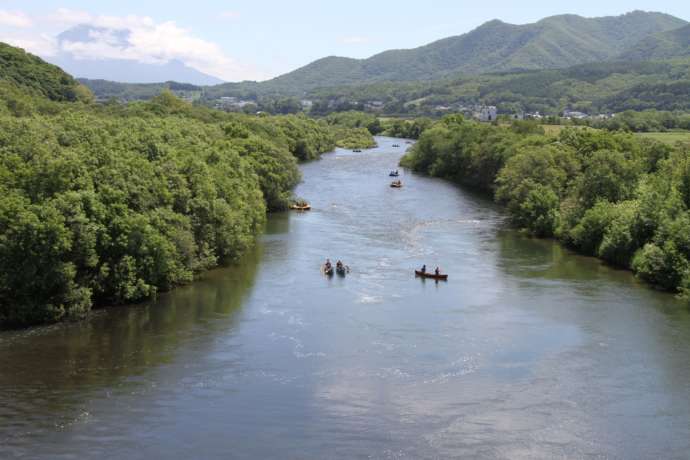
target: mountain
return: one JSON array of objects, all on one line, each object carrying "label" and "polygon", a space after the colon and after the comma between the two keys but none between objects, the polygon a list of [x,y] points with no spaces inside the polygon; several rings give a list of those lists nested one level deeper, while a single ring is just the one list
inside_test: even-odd
[{"label": "mountain", "polygon": [[621,59],[638,61],[647,60],[654,60],[690,57],[690,24],[686,26],[647,37],[621,55]]},{"label": "mountain", "polygon": [[91,53],[84,55],[83,51],[93,47],[106,45],[109,51],[115,50],[117,54],[126,55],[129,46],[130,32],[125,29],[110,29],[85,25],[79,25],[58,35],[57,42],[61,53],[48,59],[71,74],[81,78],[100,79],[129,83],[154,83],[173,80],[198,85],[213,85],[223,83],[220,79],[203,73],[186,65],[178,59],[160,63],[145,63],[132,59],[121,59],[109,57],[95,58],[91,57]]},{"label": "mountain", "polygon": [[275,89],[289,89],[305,91],[319,87],[389,81],[431,80],[446,77],[454,73],[475,74],[521,70],[561,68],[589,62],[599,62],[613,59],[651,35],[670,31],[687,25],[686,21],[666,14],[640,11],[635,11],[624,15],[612,17],[586,18],[574,15],[562,15],[549,17],[532,24],[515,25],[493,20],[466,34],[440,40],[415,49],[386,51],[364,60],[335,57],[324,58],[292,72],[264,83],[265,87]]}]

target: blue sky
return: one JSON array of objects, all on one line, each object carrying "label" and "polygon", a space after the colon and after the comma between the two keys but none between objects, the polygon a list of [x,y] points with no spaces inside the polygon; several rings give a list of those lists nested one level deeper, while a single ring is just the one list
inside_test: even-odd
[{"label": "blue sky", "polygon": [[510,23],[529,23],[553,14],[572,13],[587,16],[617,15],[636,9],[665,12],[690,21],[690,1],[582,0],[575,2],[536,0],[451,1],[393,1],[351,0],[340,2],[305,0],[280,1],[242,0],[202,0],[179,2],[155,0],[75,0],[55,1],[33,0],[0,0],[0,39],[24,47],[37,54],[46,56],[56,52],[54,35],[81,22],[94,23],[106,27],[129,28],[136,30],[137,43],[129,50],[114,50],[104,42],[101,47],[72,47],[87,56],[99,53],[115,55],[126,51],[126,58],[141,60],[161,60],[178,58],[199,69],[228,80],[263,79],[284,73],[324,56],[337,55],[362,58],[387,49],[416,47],[440,38],[464,33],[489,20],[497,18]]}]

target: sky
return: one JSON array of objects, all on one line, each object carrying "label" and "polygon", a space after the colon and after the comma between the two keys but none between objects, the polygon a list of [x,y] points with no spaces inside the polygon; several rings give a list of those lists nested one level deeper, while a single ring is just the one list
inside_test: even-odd
[{"label": "sky", "polygon": [[[388,49],[417,47],[441,38],[465,33],[492,19],[518,24],[530,23],[551,15],[569,13],[590,17],[622,14],[633,10],[660,11],[690,21],[690,1],[584,0],[565,2],[550,0],[494,0],[490,1],[440,0],[415,1],[401,0],[350,0],[341,2],[308,0],[263,1],[259,0],[188,0],[184,2],[155,0],[68,0],[58,1],[36,0],[0,0],[0,40],[18,46],[46,58],[66,50],[80,58],[114,57],[154,63],[177,59],[196,69],[227,81],[264,80],[293,70],[319,58],[333,55],[364,58]],[[77,24],[89,24],[110,29],[126,29],[130,31],[130,42],[126,48],[116,42],[111,34],[104,33],[94,38],[92,43],[58,43],[55,36]]]}]

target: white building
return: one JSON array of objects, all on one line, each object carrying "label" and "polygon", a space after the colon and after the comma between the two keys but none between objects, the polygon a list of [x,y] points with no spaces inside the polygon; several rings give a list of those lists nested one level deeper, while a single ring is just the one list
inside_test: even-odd
[{"label": "white building", "polygon": [[565,109],[563,113],[563,117],[569,119],[584,119],[589,117],[587,114],[579,111],[572,111],[568,109]]},{"label": "white building", "polygon": [[474,118],[476,118],[480,121],[485,122],[494,122],[497,118],[497,108],[494,106],[476,106],[475,109]]}]

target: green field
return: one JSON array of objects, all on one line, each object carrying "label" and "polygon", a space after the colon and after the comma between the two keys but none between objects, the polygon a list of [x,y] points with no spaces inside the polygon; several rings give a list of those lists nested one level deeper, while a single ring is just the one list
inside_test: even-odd
[{"label": "green field", "polygon": [[583,126],[577,126],[555,125],[541,125],[544,130],[546,135],[553,136],[558,136],[562,130],[566,128],[583,129],[591,130],[596,128],[594,128]]},{"label": "green field", "polygon": [[678,142],[685,142],[690,143],[690,131],[675,131],[671,132],[658,132],[642,133],[638,133],[639,136],[644,137],[650,138],[666,143],[670,144],[674,144]]}]

